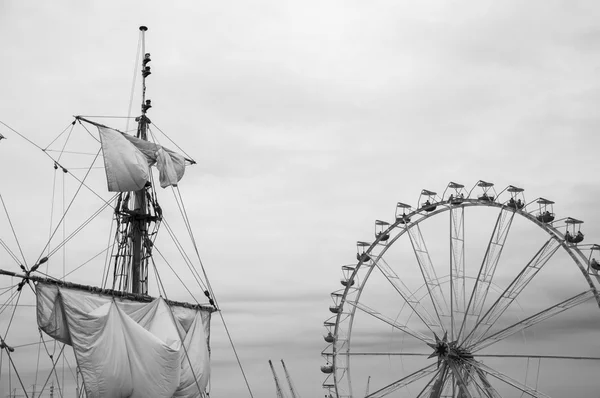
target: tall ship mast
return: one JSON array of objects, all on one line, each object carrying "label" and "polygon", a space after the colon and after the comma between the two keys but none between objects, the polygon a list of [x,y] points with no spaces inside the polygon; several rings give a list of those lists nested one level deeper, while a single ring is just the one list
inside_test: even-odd
[{"label": "tall ship mast", "polygon": [[[77,177],[62,156],[69,151],[66,141],[58,157],[50,154],[50,147],[40,149],[53,160],[55,172],[74,177],[79,186],[51,235],[42,255],[31,266],[0,241],[20,270],[0,269],[0,277],[8,278],[13,284],[0,292],[12,293],[0,313],[10,307],[16,309],[24,305],[18,301],[29,291],[34,293],[37,327],[39,331],[38,362],[35,381],[29,382],[18,365],[35,363],[25,353],[32,344],[24,344],[17,333],[9,329],[0,335],[0,351],[8,357],[9,387],[20,386],[26,397],[27,385],[36,387],[44,377],[38,378],[40,357],[44,350],[52,364],[44,384],[37,389],[38,396],[51,391],[53,395],[68,396],[59,384],[65,380],[64,370],[61,378],[56,370],[62,361],[63,370],[69,366],[65,347],[72,346],[74,362],[70,368],[77,396],[98,397],[208,397],[210,386],[210,319],[217,307],[199,256],[178,186],[184,175],[186,167],[195,163],[190,157],[158,144],[151,130],[152,123],[147,115],[152,101],[146,98],[146,80],[151,73],[151,59],[145,48],[146,26],[140,26],[142,93],[141,114],[135,118],[137,125],[134,135],[113,128],[88,116],[76,116],[70,128],[78,124],[101,145],[99,151],[84,177]],[[173,190],[186,228],[198,258],[196,264],[173,235],[173,228],[166,223],[169,232],[197,286],[187,286],[175,270],[172,271],[194,299],[189,302],[175,300],[168,296],[154,253],[158,250],[156,238],[160,226],[165,223],[165,215],[157,199],[156,185]],[[114,225],[112,242],[102,253],[108,253],[101,286],[71,282],[69,274],[96,260],[96,256],[67,274],[64,264],[69,257],[63,257],[63,276],[52,276],[51,268],[69,241],[105,209],[112,210]],[[102,207],[68,237],[63,222],[80,190],[89,189],[91,171],[100,153],[103,159],[107,191],[114,193],[111,199],[104,199],[101,194],[92,192],[104,202]],[[156,294],[149,294],[150,275],[155,276]],[[64,237],[60,244],[55,243],[61,227]],[[158,182],[153,178],[152,167],[158,170]]]}]

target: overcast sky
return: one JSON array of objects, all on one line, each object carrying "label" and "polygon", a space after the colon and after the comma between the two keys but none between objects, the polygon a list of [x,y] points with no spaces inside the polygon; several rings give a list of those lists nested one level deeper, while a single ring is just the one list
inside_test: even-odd
[{"label": "overcast sky", "polygon": [[[583,219],[588,243],[598,237],[599,157],[600,57],[600,4],[593,1],[312,1],[267,0],[202,2],[114,1],[89,2],[73,1],[32,2],[0,1],[0,119],[42,146],[48,143],[72,121],[72,115],[127,115],[140,24],[149,26],[146,49],[153,57],[148,93],[154,104],[148,116],[198,162],[180,183],[203,260],[256,397],[275,396],[268,360],[285,360],[302,397],[321,396],[320,351],[325,347],[323,321],[329,316],[330,292],[339,288],[340,266],[354,262],[356,240],[372,241],[374,219],[392,220],[397,200],[416,205],[421,188],[442,192],[450,180],[472,186],[479,179],[495,182],[499,190],[510,184],[524,187],[528,200],[541,196],[555,200],[557,214]],[[1,189],[22,242],[31,249],[30,262],[37,258],[48,227],[49,202],[36,203],[36,190],[51,191],[52,161],[6,128],[0,127],[7,140],[0,142]],[[244,384],[226,342],[219,318],[213,318],[213,396],[246,397]],[[38,229],[45,235],[38,240],[33,236]]]}]

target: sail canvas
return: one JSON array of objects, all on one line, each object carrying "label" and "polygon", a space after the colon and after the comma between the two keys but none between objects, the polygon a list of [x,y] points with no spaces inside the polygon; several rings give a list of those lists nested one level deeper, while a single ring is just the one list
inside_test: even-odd
[{"label": "sail canvas", "polygon": [[169,306],[163,298],[156,298],[149,302],[139,302],[51,284],[38,283],[36,287],[37,293],[37,315],[39,327],[50,336],[73,347],[78,366],[83,377],[87,397],[165,397],[202,397],[208,383],[210,369],[208,343],[210,311],[192,307]]}]

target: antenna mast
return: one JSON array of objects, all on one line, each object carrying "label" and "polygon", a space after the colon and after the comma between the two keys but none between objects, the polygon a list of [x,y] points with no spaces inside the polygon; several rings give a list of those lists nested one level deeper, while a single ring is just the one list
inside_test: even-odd
[{"label": "antenna mast", "polygon": [[280,385],[279,380],[276,373],[271,360],[269,360],[269,364],[271,368],[276,386],[277,398],[285,398],[283,391]]},{"label": "antenna mast", "polygon": [[296,392],[295,388],[294,388],[292,380],[288,372],[284,362],[283,359],[281,361],[286,377],[292,396],[292,398],[300,398],[298,394]]}]

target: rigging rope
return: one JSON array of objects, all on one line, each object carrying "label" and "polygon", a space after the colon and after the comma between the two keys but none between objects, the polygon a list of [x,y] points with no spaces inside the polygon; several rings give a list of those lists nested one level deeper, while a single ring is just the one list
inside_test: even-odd
[{"label": "rigging rope", "polygon": [[218,302],[215,296],[211,286],[206,272],[202,262],[196,242],[193,233],[189,219],[183,201],[181,194],[177,185],[174,190],[176,190],[179,197],[179,201],[181,202],[182,215],[186,224],[187,228],[199,262],[206,282],[210,293],[218,308]]},{"label": "rigging rope", "polygon": [[[173,191],[185,223],[197,256],[201,266],[210,293],[215,303],[215,307],[218,308],[218,303],[214,294],[201,260],[199,252],[187,214],[179,189],[176,186]],[[247,387],[249,394],[253,398],[253,395],[248,381],[232,338],[224,318],[222,311],[218,311],[233,351],[237,362]],[[175,193],[175,189],[179,196],[179,201]]]},{"label": "rigging rope", "polygon": [[[192,298],[199,306],[200,304],[199,302],[190,290],[179,276],[175,271],[171,265],[166,259],[157,247],[155,245],[154,249],[161,257],[164,260],[166,264],[181,283]],[[152,258],[153,263],[154,265],[154,261]]]},{"label": "rigging rope", "polygon": [[[55,361],[53,357],[54,356],[49,353],[46,346],[44,342],[44,344],[47,353],[53,364],[53,365],[45,382],[40,393],[40,397],[43,392],[47,384],[53,373],[57,381],[57,385],[59,390],[59,394],[61,397],[63,396],[60,384],[58,379],[58,375],[56,371],[56,365],[61,357],[65,357],[61,354],[63,354],[65,346],[67,345],[63,344],[58,356]],[[64,383],[64,378],[63,380],[63,385]]]},{"label": "rigging rope", "polygon": [[[14,318],[15,313],[18,306],[15,305],[8,324],[6,332],[3,339],[0,336],[0,342],[7,354],[10,362],[21,385],[26,396],[28,398],[24,385],[11,357],[9,347],[5,344],[6,338],[10,329],[10,327]],[[17,290],[18,294],[16,302],[17,305],[21,296],[22,290]],[[9,384],[10,382],[10,374],[9,376]],[[10,366],[9,369],[10,371]]]},{"label": "rigging rope", "polygon": [[21,265],[21,263],[14,253],[13,253],[5,242],[1,239],[0,240],[0,245],[2,245],[7,252],[13,259],[17,264],[17,265]]},{"label": "rigging rope", "polygon": [[[75,123],[75,119],[74,121],[70,122],[61,133],[50,142],[46,147],[41,150],[46,151],[47,151],[49,147],[61,137],[69,128],[70,127],[71,129],[69,133],[69,138],[73,128]],[[67,141],[68,143],[68,137],[66,141],[65,142],[65,146]],[[64,146],[63,149],[64,151]]]},{"label": "rigging rope", "polygon": [[139,64],[142,37],[143,33],[141,31],[138,38],[137,51],[134,70],[132,86],[131,89],[129,105],[126,128],[125,130],[127,131],[129,127],[129,121],[131,118],[131,114],[133,102],[134,93],[135,89]]},{"label": "rigging rope", "polygon": [[253,395],[249,384],[245,373],[240,360],[236,349],[234,344],[222,313],[220,310],[218,311],[224,326],[226,332],[234,353],[242,374],[248,390],[251,398],[252,397],[253,398]]},{"label": "rigging rope", "polygon": [[180,147],[172,140],[171,140],[169,136],[168,136],[154,123],[152,123],[153,126],[157,128],[158,131],[166,137],[169,141],[170,142],[184,154],[185,154],[185,156],[189,158],[190,161],[191,159],[194,164],[196,162]]},{"label": "rigging rope", "polygon": [[[199,393],[202,393],[202,389],[201,389],[196,375],[187,350],[184,343],[185,340],[181,334],[180,328],[176,328],[183,347],[186,358],[191,371]],[[162,289],[166,299],[168,300],[168,297],[164,288],[164,286],[156,268],[154,261],[151,263],[153,264],[158,283]],[[174,324],[177,325],[177,322],[173,313],[171,306],[168,306],[171,317]]]},{"label": "rigging rope", "polygon": [[167,231],[173,240],[183,259],[185,263],[191,271],[192,275],[198,284],[203,290],[207,290],[207,287],[197,275],[194,271],[195,270],[191,261],[180,242],[175,236],[170,226],[167,221],[163,217],[163,222]]},{"label": "rigging rope", "polygon": [[23,261],[22,265],[27,269],[27,263],[20,244],[18,239],[12,222],[5,203],[1,193],[0,194],[0,201],[1,201],[9,224],[18,247],[20,252],[23,259]]}]

